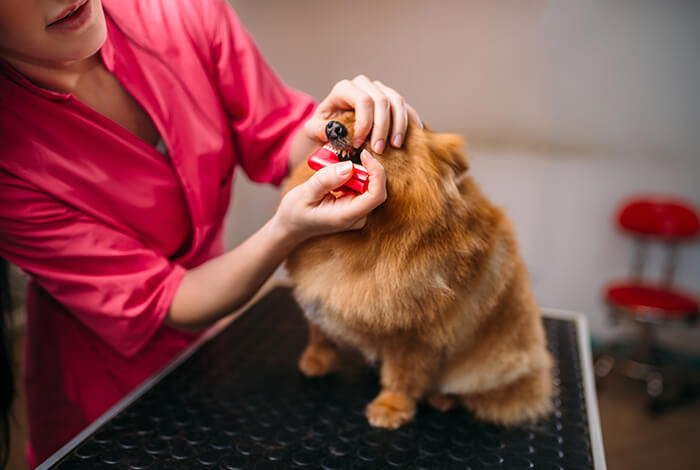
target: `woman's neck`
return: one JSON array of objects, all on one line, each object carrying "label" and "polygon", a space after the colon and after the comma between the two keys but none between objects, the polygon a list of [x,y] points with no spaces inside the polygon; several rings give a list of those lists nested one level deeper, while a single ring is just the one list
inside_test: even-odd
[{"label": "woman's neck", "polygon": [[98,52],[85,59],[64,63],[54,63],[22,60],[11,56],[3,56],[4,61],[5,60],[30,81],[43,88],[62,93],[73,93],[78,86],[81,79],[88,75],[101,65],[101,59]]}]

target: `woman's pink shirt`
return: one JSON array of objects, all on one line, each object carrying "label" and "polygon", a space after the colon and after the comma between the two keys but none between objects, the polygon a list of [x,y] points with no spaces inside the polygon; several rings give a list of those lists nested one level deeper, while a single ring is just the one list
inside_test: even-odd
[{"label": "woman's pink shirt", "polygon": [[103,0],[107,16],[108,37],[100,52],[104,64],[149,114],[169,151],[166,156],[70,95],[53,92],[35,85],[0,60],[0,255],[24,269],[31,277],[27,301],[25,379],[30,435],[29,459],[32,465],[43,460],[193,341],[197,337],[162,324],[184,272],[223,252],[223,222],[229,203],[234,169],[239,165],[252,181],[279,184],[287,172],[287,159],[293,135],[312,112],[315,104],[308,96],[285,87],[273,70],[268,66],[230,8],[221,0]]}]

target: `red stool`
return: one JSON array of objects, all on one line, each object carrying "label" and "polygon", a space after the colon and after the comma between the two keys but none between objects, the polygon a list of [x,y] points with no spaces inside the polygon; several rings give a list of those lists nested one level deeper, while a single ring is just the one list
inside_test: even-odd
[{"label": "red stool", "polygon": [[[673,285],[673,277],[677,263],[678,248],[683,243],[696,240],[700,227],[698,212],[688,203],[675,198],[660,196],[648,196],[627,200],[620,209],[616,221],[622,232],[635,238],[637,249],[630,278],[610,283],[604,289],[604,298],[614,321],[629,320],[637,325],[641,334],[635,355],[620,360],[610,353],[599,354],[595,363],[596,376],[601,380],[615,368],[630,377],[645,381],[650,399],[650,408],[656,411],[669,402],[661,398],[668,386],[664,362],[658,356],[654,339],[656,328],[669,323],[694,322],[698,316],[698,300],[691,294]],[[654,281],[644,277],[643,273],[648,247],[651,243],[665,245],[667,255],[662,279]]]}]

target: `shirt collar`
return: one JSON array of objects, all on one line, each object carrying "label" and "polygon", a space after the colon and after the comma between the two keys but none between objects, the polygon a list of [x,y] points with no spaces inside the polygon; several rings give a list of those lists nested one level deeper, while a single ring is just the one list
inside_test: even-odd
[{"label": "shirt collar", "polygon": [[113,71],[115,60],[115,43],[119,38],[120,34],[118,29],[107,12],[105,12],[106,32],[106,38],[100,50],[100,54],[103,62],[109,71]]}]

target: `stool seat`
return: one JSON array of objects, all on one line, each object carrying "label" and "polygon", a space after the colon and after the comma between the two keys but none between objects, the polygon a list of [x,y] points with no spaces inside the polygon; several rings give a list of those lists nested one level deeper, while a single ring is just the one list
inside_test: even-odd
[{"label": "stool seat", "polygon": [[633,316],[646,317],[657,317],[661,319],[686,319],[698,315],[698,300],[691,295],[666,286],[632,281],[610,283],[605,289],[605,296],[607,303]]},{"label": "stool seat", "polygon": [[650,197],[646,199],[639,199],[628,202],[621,210],[618,216],[618,223],[622,229],[638,235],[656,237],[661,239],[674,240],[691,239],[695,237],[700,229],[700,221],[694,209],[687,203],[678,199],[666,197]]}]

